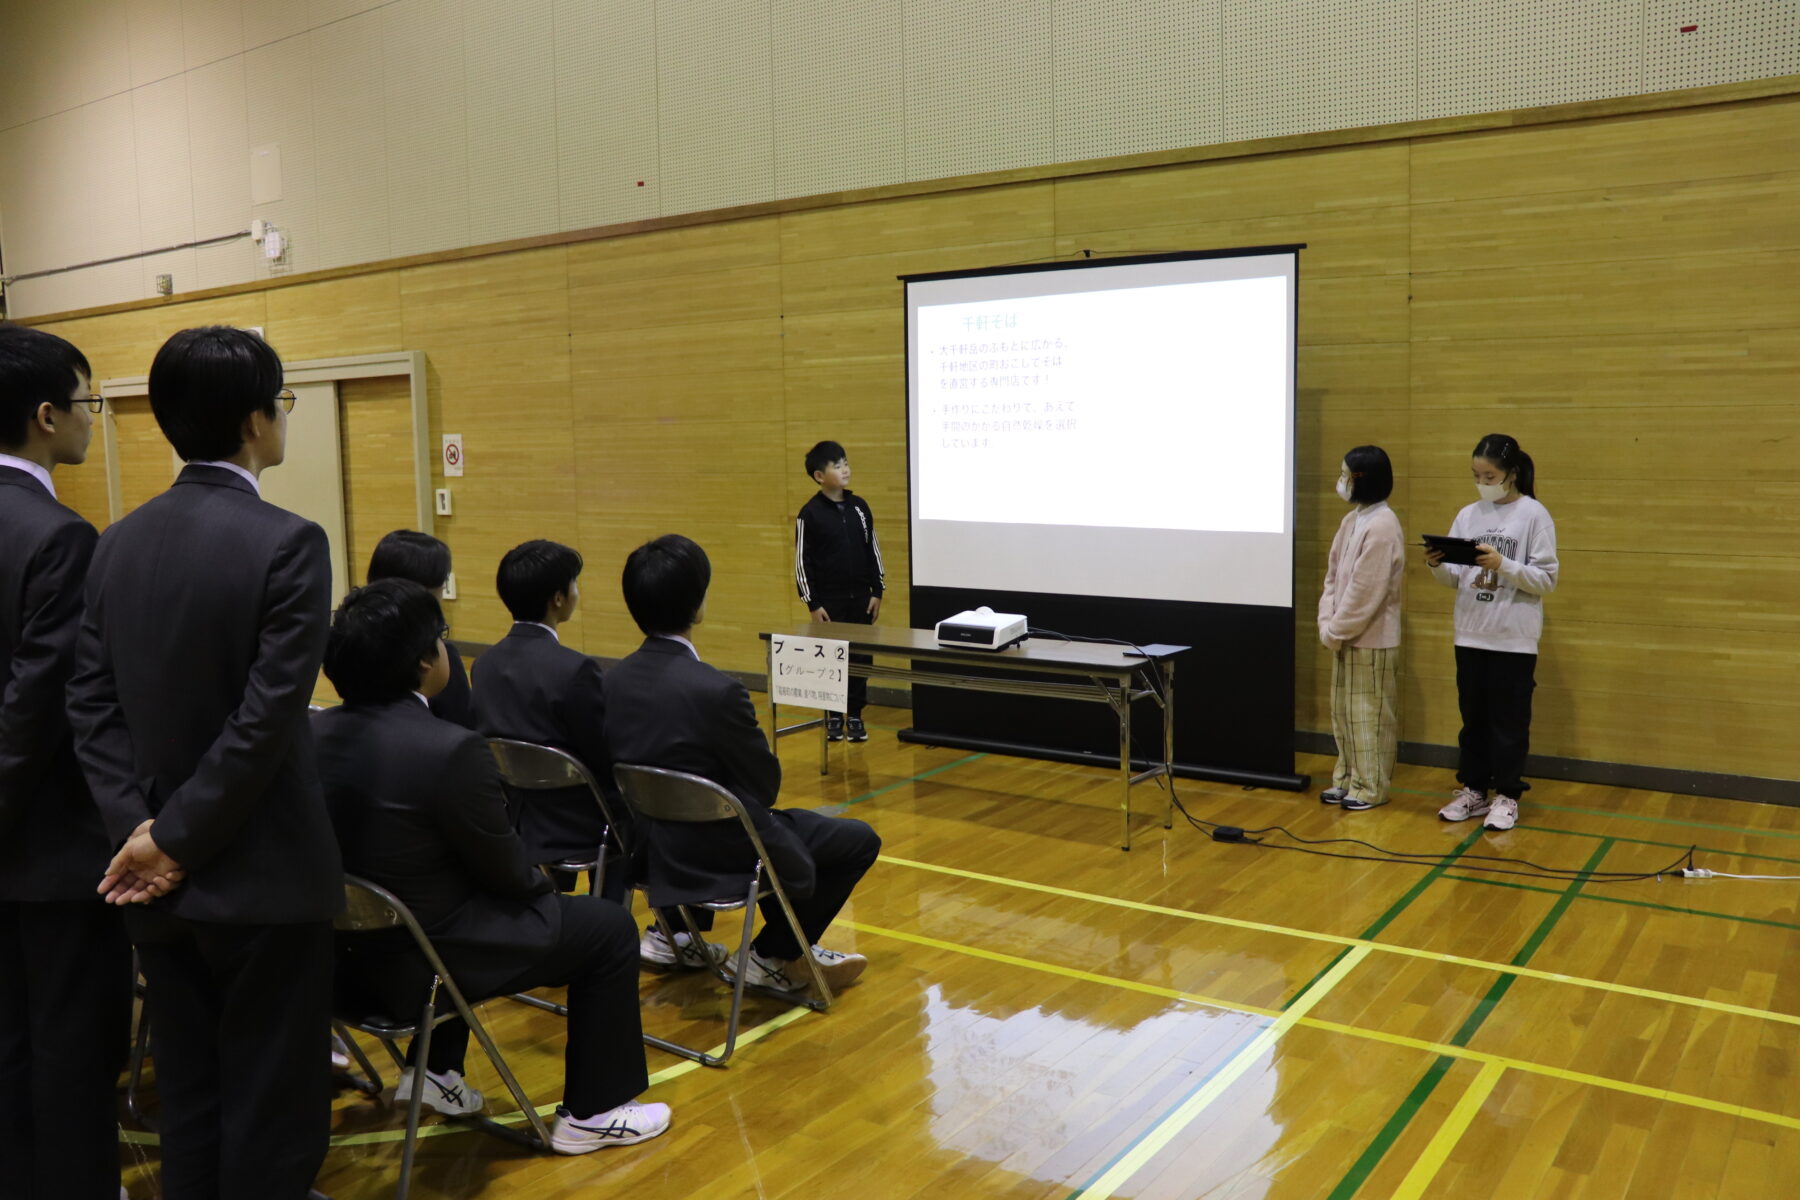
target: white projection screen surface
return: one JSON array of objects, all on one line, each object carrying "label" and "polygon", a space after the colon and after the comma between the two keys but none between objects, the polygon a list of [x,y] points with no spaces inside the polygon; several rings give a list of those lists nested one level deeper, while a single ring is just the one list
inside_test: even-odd
[{"label": "white projection screen surface", "polygon": [[1297,247],[1262,248],[910,277],[906,280],[911,556],[913,585],[1282,607],[1292,606],[1295,344]]}]

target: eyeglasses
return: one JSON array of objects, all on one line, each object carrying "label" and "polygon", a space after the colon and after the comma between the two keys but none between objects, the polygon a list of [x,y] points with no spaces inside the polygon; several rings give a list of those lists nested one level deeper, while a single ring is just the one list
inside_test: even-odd
[{"label": "eyeglasses", "polygon": [[78,398],[73,402],[85,404],[89,411],[94,414],[100,414],[104,407],[104,397],[99,394],[89,394]]},{"label": "eyeglasses", "polygon": [[447,624],[440,624],[438,634],[440,640],[448,639],[452,628]]},{"label": "eyeglasses", "polygon": [[284,388],[275,395],[274,400],[283,413],[291,413],[297,397],[291,389]]}]

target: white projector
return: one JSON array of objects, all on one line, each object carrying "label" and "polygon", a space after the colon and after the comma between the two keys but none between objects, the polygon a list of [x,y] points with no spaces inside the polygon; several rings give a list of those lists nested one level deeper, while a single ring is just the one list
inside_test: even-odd
[{"label": "white projector", "polygon": [[1027,618],[1020,614],[996,613],[986,606],[967,610],[938,622],[935,629],[938,644],[943,647],[965,647],[992,650],[1002,650],[1027,637]]}]

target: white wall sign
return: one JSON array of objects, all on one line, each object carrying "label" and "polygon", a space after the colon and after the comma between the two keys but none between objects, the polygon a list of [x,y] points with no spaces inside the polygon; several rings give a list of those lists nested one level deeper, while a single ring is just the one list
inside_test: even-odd
[{"label": "white wall sign", "polygon": [[461,434],[443,434],[442,439],[442,456],[443,472],[446,477],[461,477],[464,473],[464,453],[463,440]]},{"label": "white wall sign", "polygon": [[849,646],[846,640],[806,638],[775,634],[769,640],[769,683],[772,701],[776,704],[840,711],[846,710],[849,673]]}]

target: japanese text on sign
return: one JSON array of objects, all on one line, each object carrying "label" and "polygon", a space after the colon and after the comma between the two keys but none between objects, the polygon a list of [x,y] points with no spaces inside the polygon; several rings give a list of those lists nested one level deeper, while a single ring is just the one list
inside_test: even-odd
[{"label": "japanese text on sign", "polygon": [[772,635],[769,644],[769,677],[772,702],[777,704],[842,711],[847,707],[849,671],[849,643],[842,640]]}]

